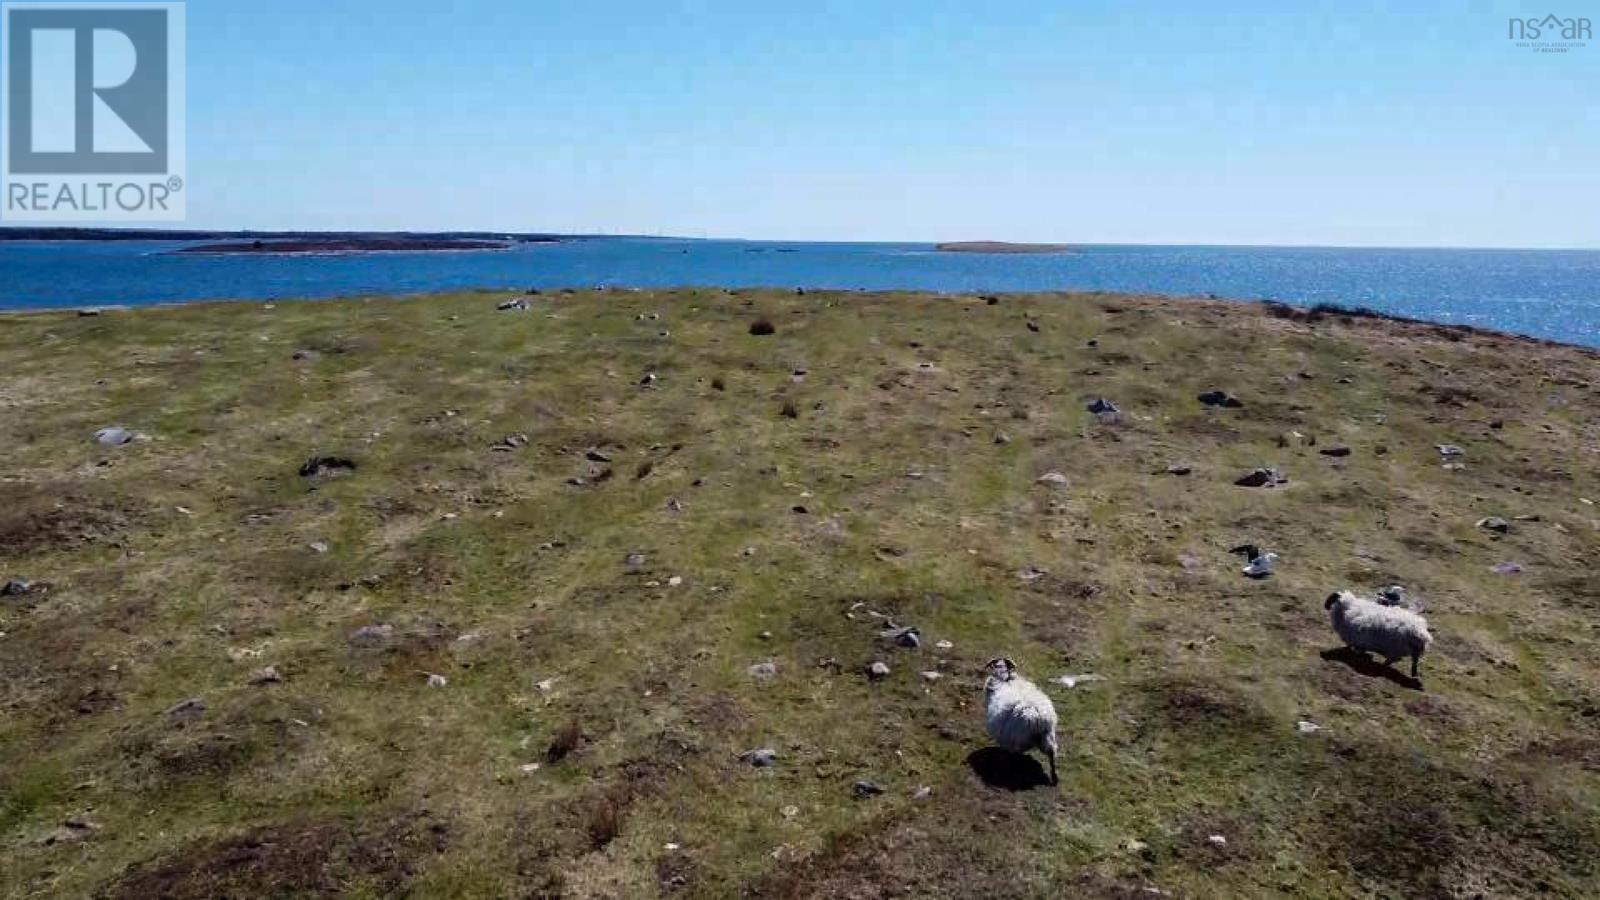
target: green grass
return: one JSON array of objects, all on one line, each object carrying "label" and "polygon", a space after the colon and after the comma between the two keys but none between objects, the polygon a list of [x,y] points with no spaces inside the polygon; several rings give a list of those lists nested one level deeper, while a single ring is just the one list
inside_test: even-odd
[{"label": "green grass", "polygon": [[[1600,894],[1600,509],[1600,358],[1579,349],[1328,312],[1309,319],[1264,307],[1103,295],[958,296],[686,291],[543,294],[527,313],[496,312],[493,294],[13,315],[0,319],[0,576],[53,582],[50,592],[0,600],[0,891],[4,896],[652,896],[1126,896],[1154,887],[1179,896]],[[1060,788],[1005,789],[982,732],[980,667],[1003,654],[1037,680],[1092,671],[1108,679],[1071,690],[1053,685],[1065,749]],[[1436,639],[1419,688],[1334,659],[1322,598],[1396,582],[1424,597]],[[1251,540],[1284,555],[1276,578],[1249,583],[1227,549]],[[859,603],[922,629],[922,650],[886,648]],[[316,453],[352,457],[356,472],[308,480],[296,469]],[[1235,477],[1269,463],[1292,478],[1278,491],[1237,488]],[[118,423],[150,437],[119,449],[94,444],[94,430]],[[1215,386],[1245,399],[1243,410],[1204,410],[1194,396]],[[1473,526],[1486,515],[1538,516],[1499,538]],[[1101,424],[1083,410],[1093,395],[1116,399],[1124,420]],[[759,745],[779,751],[775,769],[750,770],[736,756]],[[94,823],[88,839],[46,842],[70,818]],[[1465,446],[1464,471],[1443,469],[1436,443]],[[546,749],[574,722],[582,736],[559,762]],[[383,646],[353,645],[354,630],[390,624]],[[165,711],[193,696],[205,712],[179,721]],[[876,800],[851,798],[860,778],[887,788]],[[269,664],[285,681],[252,686],[250,673]],[[746,668],[770,659],[780,674],[762,683]],[[894,668],[880,684],[862,673],[877,658]],[[490,447],[515,432],[531,440],[508,453]],[[1504,559],[1527,566],[1518,577],[1490,573]],[[1344,461],[1318,453],[1333,442],[1355,448]],[[1034,483],[1054,469],[1070,486]],[[778,334],[748,334],[762,316]]]}]

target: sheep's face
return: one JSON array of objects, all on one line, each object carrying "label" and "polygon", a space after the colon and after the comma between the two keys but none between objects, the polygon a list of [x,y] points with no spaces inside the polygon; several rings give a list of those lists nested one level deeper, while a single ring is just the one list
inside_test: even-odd
[{"label": "sheep's face", "polygon": [[1334,606],[1340,602],[1344,595],[1344,592],[1333,592],[1326,599],[1324,605],[1325,610],[1331,610]]},{"label": "sheep's face", "polygon": [[1014,662],[1007,658],[997,658],[992,660],[986,665],[985,669],[989,676],[999,681],[1010,681],[1015,673],[1016,667]]}]

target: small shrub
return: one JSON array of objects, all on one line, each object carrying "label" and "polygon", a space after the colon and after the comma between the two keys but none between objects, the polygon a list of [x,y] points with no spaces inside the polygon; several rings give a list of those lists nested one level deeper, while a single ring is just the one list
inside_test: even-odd
[{"label": "small shrub", "polygon": [[786,418],[793,419],[798,419],[798,410],[796,405],[792,399],[786,399],[781,409],[781,415]]},{"label": "small shrub", "polygon": [[720,376],[712,378],[711,387],[717,391],[726,391],[726,385],[724,379]]},{"label": "small shrub", "polygon": [[762,318],[757,320],[750,326],[749,333],[756,336],[767,336],[776,334],[776,326],[768,319]]},{"label": "small shrub", "polygon": [[546,761],[553,764],[562,761],[579,747],[583,737],[581,723],[575,719],[567,723],[558,730],[546,752]]},{"label": "small shrub", "polygon": [[593,850],[598,851],[603,849],[620,835],[623,822],[623,807],[615,797],[607,795],[600,798],[589,811],[585,828]]}]

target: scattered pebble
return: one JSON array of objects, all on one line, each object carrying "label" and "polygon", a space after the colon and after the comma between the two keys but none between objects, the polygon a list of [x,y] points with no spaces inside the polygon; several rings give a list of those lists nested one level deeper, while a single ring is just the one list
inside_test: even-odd
[{"label": "scattered pebble", "polygon": [[1193,470],[1193,466],[1188,463],[1173,463],[1167,467],[1166,472],[1171,475],[1178,476],[1186,476],[1192,474]]},{"label": "scattered pebble", "polygon": [[111,446],[121,446],[133,442],[136,437],[135,433],[121,426],[113,426],[98,430],[95,434],[95,440],[102,445]]},{"label": "scattered pebble", "polygon": [[1022,569],[1017,572],[1017,577],[1024,582],[1033,582],[1048,575],[1048,571],[1039,567],[1030,565]]},{"label": "scattered pebble", "polygon": [[541,763],[529,763],[519,766],[519,771],[525,774],[532,774],[538,772],[541,768]]},{"label": "scattered pebble", "polygon": [[1056,678],[1054,682],[1071,689],[1083,684],[1106,681],[1106,677],[1092,673],[1087,673],[1079,675],[1063,675]]},{"label": "scattered pebble", "polygon": [[1437,452],[1443,457],[1449,458],[1454,457],[1459,457],[1465,455],[1465,450],[1458,445],[1448,444],[1438,444],[1436,447]]},{"label": "scattered pebble", "polygon": [[753,664],[747,668],[748,674],[760,680],[769,680],[776,677],[778,671],[775,663],[769,661]]},{"label": "scattered pebble", "polygon": [[920,673],[921,677],[926,681],[930,682],[934,682],[939,680],[943,677],[942,674],[936,671],[929,670]]},{"label": "scattered pebble", "polygon": [[597,448],[590,448],[585,451],[585,458],[590,461],[600,463],[608,463],[612,462],[611,456]]},{"label": "scattered pebble", "polygon": [[777,760],[777,752],[772,748],[766,747],[749,750],[739,756],[740,760],[755,768],[765,768],[774,766]]},{"label": "scattered pebble", "polygon": [[1235,481],[1236,485],[1250,488],[1271,487],[1286,483],[1290,480],[1275,468],[1267,467],[1255,469]]},{"label": "scattered pebble", "polygon": [[1199,395],[1197,399],[1204,405],[1210,407],[1233,408],[1242,408],[1244,404],[1240,399],[1220,390],[1212,390]]},{"label": "scattered pebble", "polygon": [[1278,554],[1271,552],[1267,552],[1253,558],[1241,571],[1246,576],[1255,579],[1264,579],[1271,575],[1279,558]]},{"label": "scattered pebble", "polygon": [[950,640],[941,640],[935,643],[935,648],[942,650],[948,650],[953,649],[954,645]]},{"label": "scattered pebble", "polygon": [[629,553],[625,558],[625,566],[629,572],[637,573],[643,569],[647,562],[647,558],[644,554],[635,552],[636,553]]},{"label": "scattered pebble", "polygon": [[361,647],[372,647],[384,644],[392,637],[394,630],[392,625],[386,623],[382,624],[364,626],[355,630],[349,637],[349,642],[353,645]]},{"label": "scattered pebble", "polygon": [[798,806],[792,805],[785,805],[780,812],[785,819],[791,819],[797,816],[800,811]]},{"label": "scattered pebble", "polygon": [[1062,473],[1058,471],[1052,471],[1044,474],[1037,479],[1035,483],[1057,486],[1066,486],[1070,484],[1070,480]]},{"label": "scattered pebble", "polygon": [[854,783],[853,788],[853,794],[856,799],[866,799],[884,794],[886,790],[874,782],[866,780],[861,780]]},{"label": "scattered pebble", "polygon": [[427,683],[429,687],[436,688],[442,688],[448,686],[448,679],[444,676],[439,674],[429,673],[427,676]]},{"label": "scattered pebble", "polygon": [[1513,575],[1522,573],[1525,569],[1520,563],[1509,561],[1504,561],[1491,566],[1491,571],[1496,574],[1507,575]]},{"label": "scattered pebble", "polygon": [[541,693],[547,693],[551,691],[555,683],[555,679],[546,679],[537,682],[536,687]]},{"label": "scattered pebble", "polygon": [[915,627],[904,627],[902,628],[892,628],[881,632],[880,637],[890,641],[898,646],[910,649],[918,649],[921,644],[920,631]]},{"label": "scattered pebble", "polygon": [[252,673],[250,680],[250,685],[261,686],[282,683],[284,679],[275,666],[267,666]]},{"label": "scattered pebble", "polygon": [[1322,449],[1321,454],[1325,456],[1339,458],[1348,457],[1352,454],[1352,450],[1348,445],[1338,444]]},{"label": "scattered pebble", "polygon": [[195,718],[203,714],[207,706],[201,698],[188,698],[167,709],[165,715],[168,719],[183,720]]},{"label": "scattered pebble", "polygon": [[1120,412],[1118,406],[1110,400],[1102,397],[1095,397],[1087,405],[1087,411],[1093,414],[1098,415],[1116,414]]},{"label": "scattered pebble", "polygon": [[1322,730],[1322,726],[1308,720],[1299,720],[1296,724],[1297,731],[1302,734],[1312,734]]},{"label": "scattered pebble", "polygon": [[866,671],[869,678],[874,681],[881,680],[887,677],[891,674],[891,669],[887,664],[881,661],[874,661],[867,666]]},{"label": "scattered pebble", "polygon": [[304,477],[318,477],[344,471],[352,471],[357,468],[357,464],[349,458],[337,456],[314,456],[307,460],[299,469],[299,476]]},{"label": "scattered pebble", "polygon": [[497,305],[497,310],[502,311],[527,311],[531,307],[525,299],[519,298],[505,301]]},{"label": "scattered pebble", "polygon": [[933,794],[931,787],[927,786],[921,786],[914,791],[912,795],[912,800],[923,800],[929,798]]},{"label": "scattered pebble", "polygon": [[326,554],[330,548],[329,544],[325,541],[316,541],[309,544],[309,548],[313,551],[319,554]]},{"label": "scattered pebble", "polygon": [[1227,845],[1227,840],[1225,836],[1218,834],[1214,834],[1207,837],[1208,842],[1214,846],[1223,847]]},{"label": "scattered pebble", "polygon": [[676,587],[680,586],[684,583],[684,579],[680,576],[673,576],[668,579],[667,585],[672,587]]},{"label": "scattered pebble", "polygon": [[1510,529],[1510,523],[1502,517],[1498,516],[1492,516],[1478,520],[1476,524],[1478,528],[1503,534],[1508,533]]}]

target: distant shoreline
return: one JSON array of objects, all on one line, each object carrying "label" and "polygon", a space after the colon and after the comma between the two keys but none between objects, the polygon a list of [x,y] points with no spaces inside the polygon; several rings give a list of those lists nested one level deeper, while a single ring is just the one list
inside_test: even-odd
[{"label": "distant shoreline", "polygon": [[960,241],[935,244],[935,250],[939,252],[987,254],[1064,254],[1076,252],[1070,245],[1037,243],[1019,243],[999,241]]},{"label": "distant shoreline", "polygon": [[182,255],[348,255],[372,253],[489,251],[511,249],[517,242],[477,240],[434,239],[358,238],[330,240],[235,241],[203,244],[175,249],[171,253]]}]

